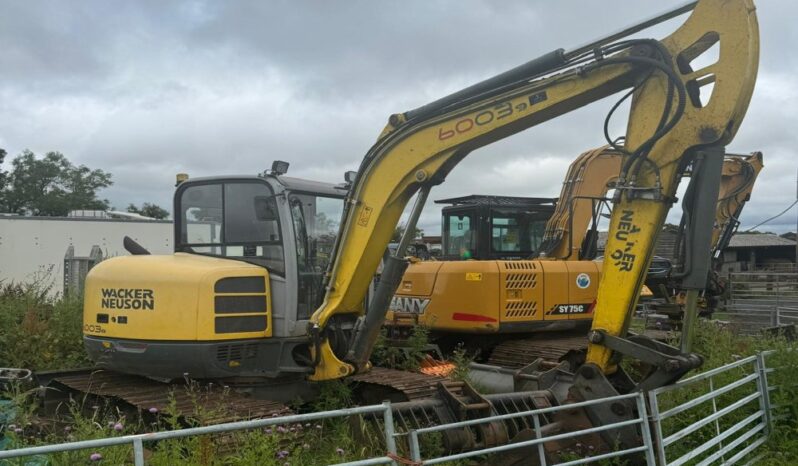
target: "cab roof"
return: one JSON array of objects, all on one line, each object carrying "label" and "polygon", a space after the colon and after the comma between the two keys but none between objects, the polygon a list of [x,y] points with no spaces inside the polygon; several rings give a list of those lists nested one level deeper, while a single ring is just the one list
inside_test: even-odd
[{"label": "cab roof", "polygon": [[287,190],[292,191],[312,193],[325,196],[340,197],[344,197],[348,191],[348,187],[344,184],[336,184],[279,175],[267,175],[263,176],[247,175],[228,175],[224,176],[215,176],[191,178],[185,182],[191,183],[196,182],[207,182],[223,180],[266,180],[271,179],[276,181],[280,184]]}]

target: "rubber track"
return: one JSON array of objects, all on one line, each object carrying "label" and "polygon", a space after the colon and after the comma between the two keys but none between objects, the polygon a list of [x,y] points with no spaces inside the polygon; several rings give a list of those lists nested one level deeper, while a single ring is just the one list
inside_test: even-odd
[{"label": "rubber track", "polygon": [[568,352],[586,349],[588,342],[586,336],[576,336],[572,334],[564,336],[558,336],[539,334],[532,338],[512,340],[497,345],[492,352],[488,360],[488,364],[511,368],[519,368],[529,364],[540,358],[550,362],[559,362]]},{"label": "rubber track", "polygon": [[441,377],[406,371],[397,370],[379,367],[373,367],[369,372],[352,376],[350,379],[357,382],[377,385],[388,387],[401,392],[406,396],[408,401],[418,399],[432,397],[436,392],[438,383],[447,379]]},{"label": "rubber track", "polygon": [[[239,420],[269,417],[279,415],[291,414],[291,410],[281,403],[267,400],[258,400],[215,385],[199,386],[191,390],[183,383],[167,384],[143,377],[101,370],[87,373],[59,376],[54,381],[79,392],[104,397],[117,398],[146,412],[154,408],[161,413],[168,409],[173,400],[178,415],[196,418],[201,417],[202,422],[209,425]],[[198,407],[202,411],[198,417]]]}]

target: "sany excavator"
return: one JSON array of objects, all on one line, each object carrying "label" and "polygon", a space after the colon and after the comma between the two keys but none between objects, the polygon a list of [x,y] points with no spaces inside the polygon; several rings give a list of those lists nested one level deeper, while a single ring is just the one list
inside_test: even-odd
[{"label": "sany excavator", "polygon": [[[422,325],[429,329],[431,340],[447,355],[462,344],[470,353],[479,352],[480,359],[503,366],[518,367],[527,365],[539,357],[554,361],[586,345],[586,336],[596,301],[601,263],[592,261],[595,257],[596,220],[608,190],[618,178],[622,163],[622,152],[604,147],[585,152],[575,159],[569,167],[558,202],[552,208],[541,198],[519,198],[487,197],[488,209],[468,208],[468,197],[462,206],[447,207],[444,211],[443,238],[444,259],[456,258],[461,249],[473,260],[449,260],[412,263],[405,273],[390,308],[385,324],[390,343],[400,346],[415,325]],[[539,332],[548,334],[537,339],[518,339]],[[514,341],[506,347],[493,348],[508,340]],[[533,256],[553,259],[530,260]]]},{"label": "sany excavator", "polygon": [[[725,146],[732,140],[743,119],[756,81],[759,43],[755,9],[751,0],[698,0],[572,50],[557,49],[520,66],[414,110],[392,115],[376,143],[367,153],[345,195],[340,226],[330,249],[322,251],[308,231],[331,219],[318,216],[319,201],[307,197],[335,197],[336,190],[277,176],[188,180],[178,186],[175,201],[176,254],[169,256],[138,255],[113,258],[96,265],[85,280],[84,337],[88,353],[101,367],[161,378],[195,377],[260,380],[273,385],[291,380],[324,381],[370,371],[369,359],[387,311],[407,264],[403,257],[412,233],[404,234],[394,256],[388,257],[378,286],[364,313],[364,298],[405,206],[417,194],[405,231],[412,232],[430,191],[467,155],[478,148],[622,91],[632,100],[624,140],[612,139],[615,149],[625,154],[613,201],[609,233],[585,363],[574,372],[565,398],[548,389],[537,394],[546,403],[562,403],[669,384],[702,363],[700,356],[626,333],[659,231],[672,204],[682,172],[691,169],[691,188],[683,201],[691,214],[685,234],[690,258],[683,282],[691,308],[706,283],[711,235]],[[628,38],[645,28],[690,11],[690,15],[676,31],[662,40]],[[621,401],[610,410],[578,410],[594,424],[630,418],[635,408]],[[651,372],[641,380],[630,381],[618,364],[621,357],[632,357],[651,366]],[[608,445],[636,440],[639,433],[633,427],[619,429],[620,438],[606,438]],[[690,64],[712,47],[719,49],[716,62],[695,68]],[[330,261],[324,273],[310,257]],[[320,304],[313,301],[313,290],[324,290]],[[308,285],[323,275],[321,289]],[[302,311],[319,304],[310,316]]]},{"label": "sany excavator", "polygon": [[[415,326],[422,325],[429,329],[431,339],[447,355],[458,345],[478,355],[480,359],[503,367],[523,367],[539,357],[550,361],[579,360],[579,351],[586,346],[585,336],[596,300],[601,264],[593,261],[596,257],[597,224],[609,190],[613,188],[619,176],[624,154],[606,146],[584,152],[570,165],[555,208],[552,199],[475,196],[437,201],[443,203],[460,202],[443,210],[443,258],[448,260],[410,263],[392,303],[385,324],[389,342],[401,348]],[[721,231],[734,227],[731,215],[739,215],[750,194],[762,164],[762,155],[758,152],[750,156],[728,154],[724,157],[722,178],[712,242],[714,256]],[[460,250],[470,253],[468,261],[455,261]]]}]

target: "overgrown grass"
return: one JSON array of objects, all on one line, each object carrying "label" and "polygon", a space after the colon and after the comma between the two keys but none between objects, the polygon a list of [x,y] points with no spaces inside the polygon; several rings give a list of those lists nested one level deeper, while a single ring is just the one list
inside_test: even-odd
[{"label": "overgrown grass", "polygon": [[[738,361],[762,351],[776,350],[765,359],[767,367],[776,369],[768,377],[768,385],[778,387],[771,395],[772,403],[778,406],[777,413],[784,416],[775,421],[769,441],[757,453],[764,453],[765,457],[756,464],[798,464],[798,432],[795,421],[798,417],[798,389],[795,384],[794,375],[798,369],[798,345],[779,338],[741,336],[710,321],[700,321],[693,351],[704,356],[704,363],[698,372],[705,372]],[[755,378],[736,388],[730,387],[713,401],[708,400],[663,421],[662,426],[665,437],[690,427],[737,402],[746,396],[757,393],[759,380]],[[762,408],[759,398],[754,398],[713,422],[692,432],[686,437],[666,448],[668,458],[672,460],[691,453],[697,447],[736,425]],[[659,411],[663,412],[713,390],[719,390],[755,372],[755,363],[749,362],[731,370],[725,371],[711,378],[664,394],[659,397]],[[754,420],[735,433],[725,444],[759,424],[761,420]],[[716,447],[695,459],[703,458],[716,451]],[[752,442],[748,441],[741,444],[735,452]],[[734,453],[725,455],[728,460]]]},{"label": "overgrown grass", "polygon": [[47,288],[37,284],[23,285],[7,284],[0,287],[0,366],[9,367],[20,367],[36,370],[76,368],[90,364],[82,343],[82,300],[76,297],[63,297],[50,295]]},{"label": "overgrown grass", "polygon": [[[285,425],[221,436],[209,436],[180,439],[147,444],[148,464],[161,465],[181,464],[187,466],[264,464],[269,465],[310,465],[334,463],[383,454],[381,430],[362,422],[331,420],[303,425]],[[59,369],[90,365],[83,349],[81,333],[82,305],[79,299],[51,297],[39,286],[7,286],[0,287],[0,366],[30,368],[36,370]],[[62,406],[59,415],[42,418],[38,410],[36,392],[17,389],[4,396],[13,400],[13,420],[1,427],[10,443],[6,448],[147,432],[205,424],[204,419],[212,417],[199,402],[191,415],[180,414],[173,405],[158,417],[121,412],[110,405],[95,406],[86,400],[76,400]],[[765,455],[757,464],[773,465],[798,464],[798,386],[794,383],[798,369],[798,348],[780,339],[741,337],[713,323],[702,321],[698,329],[694,350],[705,357],[702,372],[730,363],[765,349],[777,349],[768,359],[768,366],[779,369],[769,375],[771,385],[779,387],[771,395],[780,417],[775,423],[768,442],[758,450]],[[689,451],[741,419],[760,408],[754,400],[737,412],[722,418],[719,423],[697,431],[668,449],[668,458],[675,458]],[[427,345],[428,329],[418,327],[403,352],[382,345],[376,355],[402,369],[416,369]],[[347,383],[333,382],[321,386],[321,396],[314,402],[299,409],[317,411],[353,406],[354,401]],[[666,421],[663,426],[667,435],[707,417],[713,413],[712,403],[708,402]],[[710,390],[708,383],[670,393],[662,398],[662,411]],[[125,446],[99,450],[102,464],[132,464],[132,447]],[[80,451],[49,456],[50,465],[89,464],[91,451]],[[715,409],[722,409],[756,388],[753,382],[720,396]],[[725,373],[713,379],[713,387],[717,388],[738,379],[751,369],[747,367]],[[460,350],[457,357],[455,378],[467,380],[468,356]],[[425,452],[438,451],[441,439],[430,436],[423,439]],[[26,464],[22,460],[8,465]]]},{"label": "overgrown grass", "polygon": [[409,337],[399,345],[389,340],[387,336],[387,330],[383,327],[372,354],[371,360],[373,364],[383,367],[387,367],[402,370],[417,371],[420,367],[422,361],[427,355],[429,348],[429,328],[423,325],[417,325],[411,329]]}]

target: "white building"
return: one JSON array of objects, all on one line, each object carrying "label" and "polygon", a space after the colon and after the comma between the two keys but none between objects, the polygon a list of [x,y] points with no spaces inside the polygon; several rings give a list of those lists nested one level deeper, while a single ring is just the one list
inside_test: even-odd
[{"label": "white building", "polygon": [[93,246],[98,246],[104,258],[128,254],[123,245],[123,237],[129,236],[154,254],[168,254],[173,252],[173,222],[164,220],[130,219],[109,218],[109,213],[92,213],[89,217],[46,217],[0,216],[0,283],[28,283],[37,281],[46,286],[52,286],[52,292],[62,292],[64,284],[64,269],[65,255],[71,245],[76,257],[89,257]]}]

